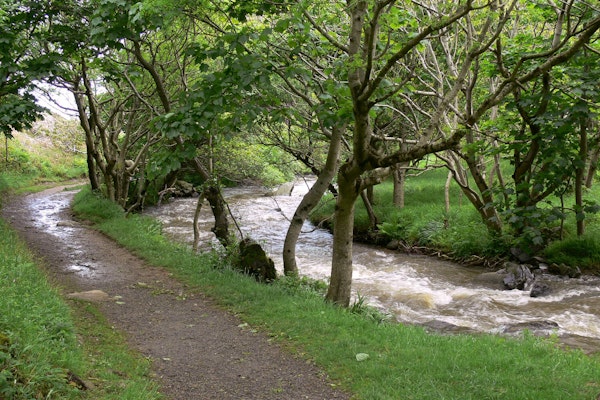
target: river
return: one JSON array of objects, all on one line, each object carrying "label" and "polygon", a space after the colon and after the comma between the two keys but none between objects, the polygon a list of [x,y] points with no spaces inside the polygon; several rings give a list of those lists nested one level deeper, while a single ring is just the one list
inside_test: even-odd
[{"label": "river", "polygon": [[[519,333],[524,327],[538,334],[556,334],[566,343],[589,352],[600,351],[600,278],[587,276],[577,279],[565,279],[557,283],[548,297],[531,298],[528,292],[516,290],[496,290],[478,283],[477,278],[483,271],[477,268],[465,267],[428,256],[412,255],[363,244],[354,244],[353,292],[367,299],[368,303],[392,315],[398,322],[431,325],[450,331],[501,333]],[[302,197],[308,189],[309,182],[297,181],[290,195],[265,196],[266,189],[258,187],[248,187],[225,189],[224,195],[243,233],[260,242],[273,259],[279,272],[283,270],[281,253],[288,223]],[[328,231],[316,228],[307,221],[297,244],[297,259],[301,275],[327,280],[330,273],[332,235]],[[174,200],[161,206],[148,209],[146,213],[159,219],[163,225],[163,232],[175,241],[191,244],[193,240],[192,222],[197,200],[192,197]],[[205,205],[201,213],[202,243],[205,249],[219,244],[210,230],[213,222],[209,207]]]}]

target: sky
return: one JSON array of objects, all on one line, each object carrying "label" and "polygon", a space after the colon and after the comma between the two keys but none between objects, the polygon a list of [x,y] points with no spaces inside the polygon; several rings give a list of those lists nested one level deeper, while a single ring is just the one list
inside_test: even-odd
[{"label": "sky", "polygon": [[36,90],[34,94],[39,105],[48,109],[54,114],[57,114],[65,118],[77,118],[77,113],[75,103],[73,99],[73,95],[66,89],[47,86],[42,84],[43,90]]}]

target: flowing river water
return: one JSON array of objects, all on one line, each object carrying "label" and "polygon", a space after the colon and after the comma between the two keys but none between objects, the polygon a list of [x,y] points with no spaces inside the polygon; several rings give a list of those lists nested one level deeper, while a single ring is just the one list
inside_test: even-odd
[{"label": "flowing river water", "polygon": [[[373,305],[392,315],[399,322],[434,326],[438,329],[453,331],[503,333],[516,333],[526,328],[538,334],[557,334],[563,342],[588,352],[600,352],[600,278],[587,276],[577,279],[561,279],[553,284],[551,295],[532,299],[527,291],[494,289],[483,284],[477,279],[484,271],[478,268],[466,267],[427,256],[411,255],[378,247],[354,243],[353,290]],[[274,261],[279,272],[283,270],[281,254],[288,223],[302,197],[308,189],[308,182],[297,181],[290,195],[265,196],[265,188],[251,187],[225,189],[224,195],[243,233],[261,243]],[[299,239],[297,247],[297,259],[301,275],[327,281],[330,273],[332,236],[328,231],[316,228],[307,222]],[[162,221],[164,233],[176,241],[191,244],[193,240],[192,222],[197,200],[193,198],[180,198],[162,206],[149,209],[145,212]],[[201,215],[200,223],[202,234],[200,243],[209,248],[218,244],[211,231],[213,221],[209,206],[205,203]]]}]

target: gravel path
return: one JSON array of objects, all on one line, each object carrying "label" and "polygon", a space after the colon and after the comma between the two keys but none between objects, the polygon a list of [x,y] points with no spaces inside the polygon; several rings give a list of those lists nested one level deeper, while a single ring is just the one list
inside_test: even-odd
[{"label": "gravel path", "polygon": [[69,205],[75,192],[55,188],[41,193],[11,199],[2,209],[3,216],[20,234],[33,250],[43,258],[51,276],[67,295],[72,292],[101,291],[109,296],[95,298],[101,310],[115,327],[125,333],[131,347],[153,360],[153,367],[166,397],[173,400],[246,399],[350,399],[349,395],[333,389],[322,371],[300,358],[296,358],[268,340],[265,334],[251,330],[232,315],[214,306],[209,299],[172,278],[168,272],[148,265],[103,235],[72,219]]}]

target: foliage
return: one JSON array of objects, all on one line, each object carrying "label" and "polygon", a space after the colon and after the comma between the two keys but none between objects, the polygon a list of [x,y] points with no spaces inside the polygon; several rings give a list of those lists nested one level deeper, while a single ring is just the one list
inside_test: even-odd
[{"label": "foliage", "polygon": [[[16,233],[0,220],[0,281],[12,283],[0,286],[0,294],[3,300],[0,304],[0,398],[17,400],[34,399],[80,399],[84,396],[69,379],[70,372],[85,380],[93,380],[95,385],[87,389],[87,397],[108,400],[127,398],[160,399],[156,384],[149,379],[150,363],[129,349],[126,342],[93,306],[87,303],[72,302],[69,308],[61,299],[57,291],[50,286],[45,275],[34,262],[34,257],[19,240]],[[128,371],[125,375],[117,371]]]},{"label": "foliage", "polygon": [[[597,232],[599,221],[597,217],[588,216],[588,232],[581,241],[577,239],[571,229],[564,229],[565,240],[558,240],[558,225],[561,219],[552,215],[558,211],[558,199],[552,198],[553,202],[542,209],[535,209],[536,216],[528,216],[537,223],[523,233],[530,236],[515,235],[515,231],[508,230],[501,235],[491,235],[479,217],[454,184],[451,190],[451,203],[450,214],[445,212],[443,187],[446,178],[441,170],[434,170],[407,179],[406,194],[406,205],[402,210],[392,206],[392,182],[385,182],[375,188],[375,213],[382,222],[378,225],[379,233],[384,235],[389,240],[396,239],[409,248],[423,246],[433,250],[440,251],[458,260],[468,260],[472,255],[484,258],[509,257],[509,248],[524,245],[535,240],[535,235],[544,234],[552,243],[540,254],[549,261],[580,266],[592,271],[600,270],[594,250],[598,245]],[[327,196],[311,216],[312,222],[318,223],[329,219],[334,210],[334,203]],[[356,213],[356,236],[362,236],[369,228],[364,206],[359,202]],[[597,189],[587,192],[586,199],[593,199],[597,197]],[[567,220],[567,224],[575,220],[573,215]],[[564,198],[566,202],[571,201],[572,195]]]},{"label": "foliage", "polygon": [[[86,169],[84,155],[77,152],[77,147],[73,148],[73,142],[67,139],[70,135],[65,131],[63,126],[59,125],[48,131],[40,130],[27,131],[15,133],[14,139],[4,142],[9,146],[4,149],[4,158],[0,164],[0,170],[6,177],[18,175],[22,177],[28,176],[35,181],[61,181],[84,177]],[[70,142],[68,146],[62,147],[54,142],[54,138],[60,135],[64,143]]]},{"label": "foliage", "polygon": [[[38,76],[69,88],[76,96],[92,162],[88,163],[90,182],[95,189],[105,188],[109,198],[132,211],[192,167],[199,183],[257,178],[269,185],[289,176],[291,169],[278,167],[295,158],[317,176],[324,168],[325,154],[342,142],[343,161],[338,178],[337,226],[347,226],[335,233],[330,299],[348,304],[350,282],[352,258],[347,255],[353,220],[358,230],[373,224],[362,210],[354,219],[354,204],[362,190],[385,179],[392,169],[434,153],[443,161],[489,232],[483,245],[468,243],[477,235],[460,232],[454,225],[464,224],[471,233],[480,228],[468,212],[449,215],[435,210],[435,220],[407,229],[391,208],[383,211],[382,229],[418,245],[437,244],[444,249],[452,237],[454,253],[486,252],[512,234],[513,244],[533,253],[561,234],[569,213],[575,213],[578,232],[583,232],[585,219],[598,207],[581,202],[584,168],[592,173],[599,157],[597,70],[600,15],[590,2],[512,1],[500,3],[434,3],[313,1],[284,2],[230,1],[225,2],[91,0],[61,4],[20,1],[1,14],[10,29],[2,51],[9,66],[15,53],[25,74],[6,75],[5,82],[18,82],[21,90],[6,95],[27,95],[32,78]],[[547,207],[545,200],[566,195],[575,191],[575,205]],[[272,145],[287,153],[251,149],[249,145]],[[214,196],[211,204],[223,226],[227,225]],[[333,175],[339,166],[332,162],[326,168]],[[512,164],[511,170],[499,171],[501,163]],[[420,216],[402,216],[402,220],[420,220]],[[26,23],[36,27],[28,32]]]},{"label": "foliage", "polygon": [[258,182],[266,186],[274,186],[293,179],[295,173],[293,160],[289,160],[286,154],[277,148],[263,146],[248,139],[244,142],[235,140],[229,141],[221,141],[214,149],[215,157],[215,175],[226,181],[238,183],[251,182]]},{"label": "foliage", "polygon": [[[4,221],[0,220],[0,295],[3,299],[0,303],[0,398],[17,400],[34,399],[80,399],[84,397],[102,400],[133,399],[159,399],[163,397],[157,392],[157,384],[150,379],[148,360],[130,350],[124,337],[120,336],[95,307],[84,302],[71,302],[67,307],[57,290],[50,285],[39,260],[28,250],[15,233]],[[0,195],[9,191],[24,190],[31,191],[44,189],[48,186],[29,186],[48,177],[38,177],[39,170],[27,175],[3,171],[0,175]],[[71,373],[84,380],[94,382],[83,395],[72,380]],[[35,165],[40,155],[35,149],[31,149],[30,162]],[[80,177],[81,171],[70,177]],[[61,166],[52,164],[53,169]],[[124,375],[118,371],[128,371]]]},{"label": "foliage", "polygon": [[[85,198],[80,197],[74,202],[73,207],[74,211],[78,213],[81,217],[96,223],[108,219],[116,218],[125,215],[123,209],[113,202],[109,200],[100,192],[89,192]],[[155,231],[155,229],[148,229],[151,231]]]},{"label": "foliage", "polygon": [[358,315],[369,320],[371,320],[378,324],[388,323],[391,320],[391,316],[383,311],[378,309],[377,308],[367,304],[367,297],[361,296],[358,292],[356,300],[352,303],[348,309],[349,313]]},{"label": "foliage", "polygon": [[43,109],[35,103],[35,98],[30,94],[24,94],[19,96],[11,94],[8,94],[0,97],[0,131],[7,137],[12,138],[13,132],[25,129],[31,127],[33,122],[41,117]]},{"label": "foliage", "polygon": [[64,53],[64,49],[58,50],[43,46],[41,42],[47,34],[47,28],[54,16],[61,11],[61,5],[52,3],[46,4],[35,1],[4,1],[0,4],[2,11],[0,18],[0,132],[11,138],[13,132],[29,128],[34,121],[41,117],[43,108],[37,105],[33,93],[36,81],[43,80],[55,71],[62,57],[59,53]]},{"label": "foliage", "polygon": [[308,277],[304,276],[284,276],[277,279],[273,284],[281,287],[293,294],[295,293],[302,292],[311,293],[317,296],[322,297],[325,293],[327,289],[327,285],[323,281],[312,279]]}]

